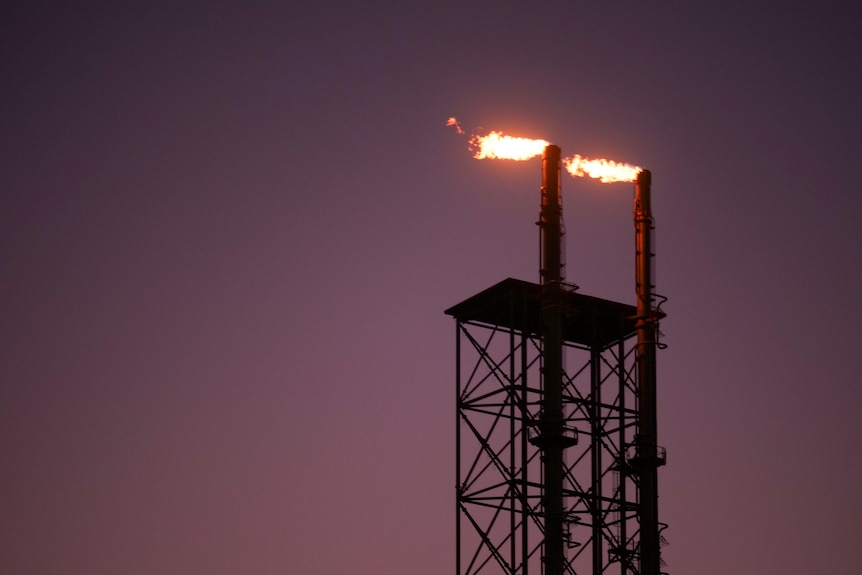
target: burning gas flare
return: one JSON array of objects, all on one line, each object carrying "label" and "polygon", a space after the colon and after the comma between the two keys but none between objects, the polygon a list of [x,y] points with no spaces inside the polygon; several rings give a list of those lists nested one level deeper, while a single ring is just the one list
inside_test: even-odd
[{"label": "burning gas flare", "polygon": [[574,176],[588,176],[599,180],[604,183],[619,182],[632,182],[636,181],[638,173],[643,170],[639,167],[604,159],[587,159],[579,155],[575,155],[561,160],[569,173]]},{"label": "burning gas flare", "polygon": [[474,159],[487,159],[491,158],[498,159],[525,160],[542,154],[544,149],[550,143],[545,141],[505,135],[501,132],[493,131],[485,136],[474,135],[469,139],[470,148],[474,153]]},{"label": "burning gas flare", "polygon": [[[497,159],[526,160],[541,155],[550,142],[544,140],[510,136],[498,131],[492,131],[486,135],[472,134],[469,140],[469,147],[475,159]],[[605,159],[588,159],[576,154],[561,161],[571,176],[580,177],[587,176],[599,180],[604,183],[621,182],[635,182],[642,169],[636,166]],[[459,121],[454,117],[450,117],[445,126],[454,126],[459,134],[464,134]]]}]

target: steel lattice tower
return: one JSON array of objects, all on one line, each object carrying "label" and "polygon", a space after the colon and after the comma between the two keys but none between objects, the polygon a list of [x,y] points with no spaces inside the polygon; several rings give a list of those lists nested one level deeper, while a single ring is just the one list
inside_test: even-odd
[{"label": "steel lattice tower", "polygon": [[[655,357],[657,321],[662,315],[655,305],[650,270],[652,220],[649,210],[649,176],[639,179],[635,208],[638,302],[637,307],[580,294],[574,285],[563,282],[561,203],[559,193],[559,148],[550,145],[544,153],[541,224],[542,232],[542,284],[507,279],[446,310],[456,321],[457,453],[456,457],[457,575],[505,574],[520,575],[604,574],[660,575],[663,525],[658,522],[656,469],[666,462],[664,450],[656,445],[655,404]],[[638,207],[643,180],[646,184],[646,211]]]}]

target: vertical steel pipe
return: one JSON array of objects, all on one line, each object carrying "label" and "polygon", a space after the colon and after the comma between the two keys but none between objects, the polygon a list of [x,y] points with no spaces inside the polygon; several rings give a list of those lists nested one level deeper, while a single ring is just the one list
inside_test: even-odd
[{"label": "vertical steel pipe", "polygon": [[563,279],[562,244],[562,201],[560,191],[560,179],[561,151],[559,147],[554,145],[549,145],[544,149],[542,165],[542,181],[540,219],[539,223],[541,230],[541,284],[559,284]]},{"label": "vertical steel pipe", "polygon": [[652,263],[653,254],[652,237],[654,229],[650,198],[651,186],[651,173],[645,169],[638,175],[635,190],[634,212],[636,245],[637,341],[638,410],[639,420],[636,442],[635,466],[639,477],[639,506],[641,575],[659,575],[661,571],[660,545],[658,509],[657,468],[663,463],[657,441],[656,366],[656,313],[654,307],[654,283]]},{"label": "vertical steel pipe", "polygon": [[462,495],[461,442],[461,410],[462,400],[461,396],[463,387],[461,372],[461,351],[462,325],[460,319],[456,323],[456,372],[455,376],[456,386],[456,396],[455,401],[457,417],[455,423],[456,450],[455,457],[456,504],[455,515],[455,528],[456,546],[455,559],[456,567],[455,571],[456,575],[462,575],[461,548]]},{"label": "vertical steel pipe", "polygon": [[563,273],[562,252],[562,207],[560,191],[560,175],[561,153],[559,146],[549,145],[544,150],[542,167],[543,175],[540,218],[542,255],[541,262],[541,274],[543,293],[542,311],[543,333],[543,402],[540,423],[542,437],[544,546],[545,575],[563,575],[565,564],[563,481],[564,477],[562,389],[563,385],[562,338],[563,310],[561,306]]}]

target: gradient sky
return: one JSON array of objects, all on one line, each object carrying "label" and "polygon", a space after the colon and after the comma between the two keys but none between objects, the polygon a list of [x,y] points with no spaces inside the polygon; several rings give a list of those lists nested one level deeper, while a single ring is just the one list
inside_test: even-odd
[{"label": "gradient sky", "polygon": [[[862,302],[862,200],[858,174],[862,149],[862,8],[849,2],[685,2],[61,2],[0,2],[0,508],[0,572],[11,574],[387,574],[436,575],[454,573],[454,326],[442,310],[507,277],[537,281],[540,162],[476,161],[446,120],[555,142],[567,154],[613,158],[651,168],[657,232],[657,291],[669,297],[662,329],[668,348],[659,355],[659,441],[668,449],[668,465],[660,470],[660,513],[670,545],[663,552],[670,574],[854,573],[861,524]],[[634,303],[632,185],[563,178],[569,279],[589,295]]]}]

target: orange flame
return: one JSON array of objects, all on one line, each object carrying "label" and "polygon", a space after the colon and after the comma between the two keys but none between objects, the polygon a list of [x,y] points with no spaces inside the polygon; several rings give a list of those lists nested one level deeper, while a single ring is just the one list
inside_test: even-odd
[{"label": "orange flame", "polygon": [[458,134],[464,134],[464,132],[458,120],[455,117],[451,117],[447,120],[446,127],[453,126],[456,128]]},{"label": "orange flame", "polygon": [[548,141],[509,136],[493,130],[486,136],[473,135],[469,141],[470,148],[474,153],[474,159],[499,159],[526,160],[542,154],[545,147],[549,145]]},{"label": "orange flame", "polygon": [[[473,133],[469,140],[469,147],[475,159],[499,159],[526,160],[542,154],[549,141],[510,136],[498,131],[491,131],[488,135],[482,136]],[[597,179],[604,183],[621,182],[634,182],[642,168],[607,159],[588,159],[576,154],[561,161],[571,176],[581,177],[586,176]],[[459,134],[464,134],[459,121],[454,117],[450,117],[445,126],[454,126]]]},{"label": "orange flame", "polygon": [[619,182],[632,182],[636,181],[638,173],[643,170],[639,167],[604,159],[588,159],[578,155],[573,156],[562,160],[567,170],[571,175],[580,177],[587,176],[597,179],[604,183]]}]

